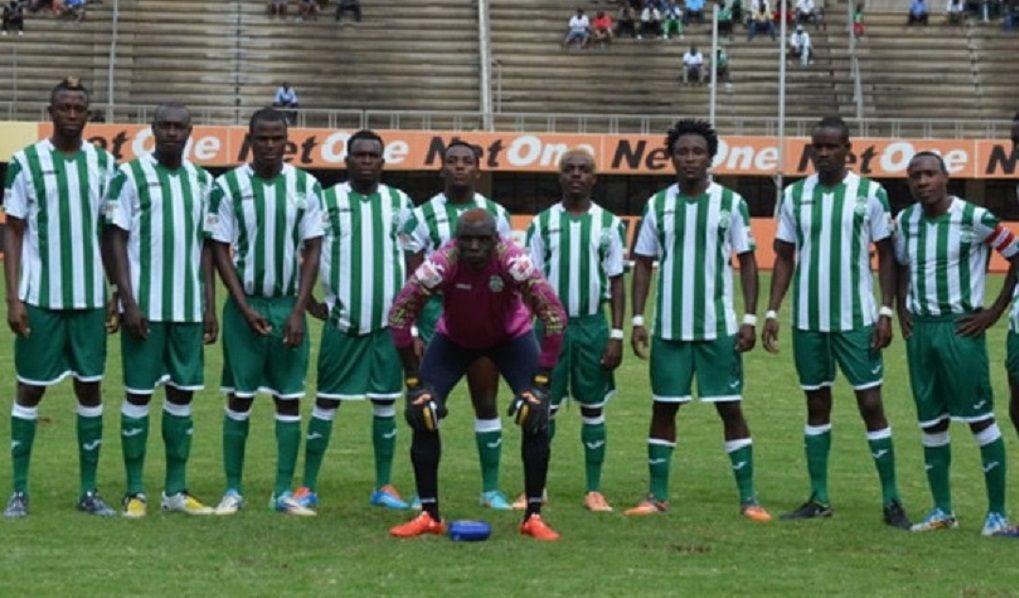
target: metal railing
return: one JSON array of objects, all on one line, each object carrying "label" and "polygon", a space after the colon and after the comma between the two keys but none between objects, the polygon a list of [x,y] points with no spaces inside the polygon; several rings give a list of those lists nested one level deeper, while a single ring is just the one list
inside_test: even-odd
[{"label": "metal railing", "polygon": [[[518,112],[486,113],[478,111],[430,111],[298,109],[292,111],[295,126],[335,129],[356,129],[360,128],[465,132],[490,130],[499,132],[589,134],[628,134],[661,135],[679,118],[707,118],[707,114],[694,113],[679,115],[575,114]],[[910,119],[894,118],[847,118],[853,137],[911,138],[915,139],[948,138],[1009,138],[1012,122],[1007,120]],[[752,135],[777,136],[778,117],[735,117],[717,115],[717,128],[723,135]],[[243,125],[254,107],[237,111],[235,107],[223,105],[192,105],[193,123],[201,125]],[[20,102],[0,101],[0,119],[49,121],[45,102]],[[126,124],[145,124],[150,123],[155,106],[116,104],[108,112],[112,114],[112,122]],[[814,117],[786,117],[785,126],[787,136],[807,137],[818,119]],[[107,103],[93,103],[91,111],[107,113]],[[486,115],[491,121],[491,129],[486,128]]]}]

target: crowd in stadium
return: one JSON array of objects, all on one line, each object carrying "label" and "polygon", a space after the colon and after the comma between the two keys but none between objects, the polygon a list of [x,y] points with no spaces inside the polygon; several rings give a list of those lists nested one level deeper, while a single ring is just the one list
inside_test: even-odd
[{"label": "crowd in stadium", "polygon": [[[317,15],[328,9],[329,0],[292,0],[297,6],[298,12],[297,19],[301,21],[306,20],[317,20]],[[350,12],[356,22],[362,21],[362,12],[360,0],[337,0],[337,5],[335,13],[335,20],[340,21],[345,13]],[[291,0],[267,0],[267,14],[271,17],[287,18]]]}]

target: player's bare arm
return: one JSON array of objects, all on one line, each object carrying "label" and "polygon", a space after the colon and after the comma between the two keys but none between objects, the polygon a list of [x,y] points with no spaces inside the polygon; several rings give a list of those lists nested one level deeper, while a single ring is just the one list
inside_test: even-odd
[{"label": "player's bare arm", "polygon": [[306,240],[302,254],[298,294],[292,311],[284,325],[283,336],[284,344],[294,347],[300,346],[305,333],[304,316],[318,273],[321,251],[322,237],[317,237]]},{"label": "player's bare arm", "polygon": [[216,312],[215,269],[215,264],[212,244],[212,240],[207,240],[203,245],[201,259],[202,275],[204,284],[203,293],[204,304],[203,309],[203,341],[206,345],[215,343],[219,333],[219,327]]},{"label": "player's bare arm", "polygon": [[[610,278],[610,298],[612,330],[622,330],[625,310],[625,304],[624,275],[620,275]],[[618,368],[622,360],[622,339],[614,339],[610,338],[606,344],[601,361],[602,366],[606,369],[611,370]]]},{"label": "player's bare arm", "polygon": [[959,318],[956,330],[959,335],[972,337],[978,336],[994,325],[1001,316],[1008,308],[1013,297],[1017,281],[1017,263],[1019,263],[1019,254],[1009,259],[1010,266],[1000,292],[991,306],[987,308],[973,312]]},{"label": "player's bare arm", "polygon": [[[878,277],[881,294],[881,307],[890,309],[894,299],[896,272],[893,243],[890,237],[874,243],[878,256]],[[875,325],[871,345],[872,349],[879,350],[886,348],[890,343],[893,337],[891,317],[887,310],[881,309],[884,313],[880,314]]]},{"label": "player's bare arm", "polygon": [[[741,286],[743,295],[744,307],[744,313],[752,315],[756,313],[759,290],[759,277],[755,254],[752,250],[736,255],[739,263]],[[745,320],[740,327],[735,348],[739,352],[747,352],[754,348],[756,340],[756,326]]]},{"label": "player's bare arm", "polygon": [[779,351],[778,341],[779,329],[779,323],[777,317],[768,317],[774,311],[776,315],[780,309],[782,301],[788,289],[795,266],[795,244],[775,239],[773,246],[776,257],[773,269],[768,308],[762,333],[762,344],[768,352],[775,353]]},{"label": "player's bare arm", "polygon": [[[640,359],[646,359],[649,351],[649,338],[646,325],[643,321],[643,316],[648,294],[653,266],[653,258],[649,256],[636,255],[635,260],[631,293],[632,297],[634,318],[635,322],[632,329],[631,338],[631,345],[634,352]],[[641,320],[637,320],[637,316],[641,316]]]},{"label": "player's bare arm", "polygon": [[23,241],[26,227],[25,220],[8,215],[5,222],[4,247],[4,270],[7,293],[7,319],[10,329],[19,337],[28,338],[30,331],[26,307],[19,297],[19,284],[22,256]]},{"label": "player's bare arm", "polygon": [[130,281],[130,266],[127,253],[127,247],[129,232],[113,225],[109,225],[104,228],[102,246],[104,255],[108,254],[112,259],[107,269],[108,277],[118,286],[118,298],[123,310],[123,325],[129,334],[138,339],[148,338],[149,330],[148,320],[141,311],[134,296]]}]

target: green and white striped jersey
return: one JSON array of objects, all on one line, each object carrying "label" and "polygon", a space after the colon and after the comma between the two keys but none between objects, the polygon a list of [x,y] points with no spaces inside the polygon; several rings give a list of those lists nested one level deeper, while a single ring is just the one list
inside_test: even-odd
[{"label": "green and white striped jersey", "polygon": [[989,252],[992,247],[1007,260],[1019,253],[1014,234],[1002,224],[990,211],[953,196],[947,213],[928,219],[919,203],[913,204],[899,213],[896,219],[895,249],[898,262],[909,267],[907,308],[910,313],[925,316],[970,312],[982,307]]},{"label": "green and white striped jersey", "polygon": [[704,193],[697,197],[683,196],[676,183],[652,196],[645,207],[634,250],[637,255],[660,258],[655,325],[653,333],[663,339],[689,341],[710,340],[735,334],[738,330],[732,299],[732,255],[753,251],[755,247],[746,203],[738,193],[712,182]]},{"label": "green and white striped jersey", "polygon": [[526,244],[535,266],[539,268],[555,290],[570,318],[600,313],[603,302],[610,300],[609,279],[622,274],[625,234],[622,220],[594,202],[585,214],[571,215],[560,202],[535,216],[527,231]]},{"label": "green and white striped jersey", "polygon": [[413,218],[405,224],[403,239],[404,248],[412,253],[424,251],[426,257],[455,235],[456,225],[461,214],[473,208],[483,208],[490,212],[496,219],[497,230],[501,236],[509,236],[511,232],[510,222],[508,213],[502,206],[476,192],[472,201],[459,204],[451,202],[441,192],[414,210]]},{"label": "green and white striped jersey", "polygon": [[323,195],[325,230],[322,255],[321,276],[330,310],[330,321],[341,330],[363,335],[385,328],[390,307],[395,296],[401,289],[405,280],[404,255],[400,239],[401,232],[412,217],[413,205],[408,196],[398,189],[379,184],[376,193],[366,196],[353,191],[348,182],[327,189]]},{"label": "green and white striped jersey", "polygon": [[212,176],[201,167],[186,161],[175,171],[164,167],[149,153],[119,167],[107,193],[106,222],[128,232],[127,250],[131,288],[140,310],[149,320],[167,322],[201,322],[203,307],[201,259],[203,243],[203,220],[212,182]]},{"label": "green and white striped jersey", "polygon": [[75,154],[60,153],[47,138],[14,154],[7,167],[4,207],[7,216],[24,220],[27,224],[23,241],[18,298],[26,303],[45,309],[91,309],[104,307],[105,302],[105,280],[99,244],[102,225],[103,200],[116,166],[114,156],[84,140]]},{"label": "green and white striped jersey", "polygon": [[776,239],[796,245],[797,257],[793,282],[793,327],[803,330],[826,332],[851,330],[874,324],[877,316],[873,290],[871,263],[869,251],[871,244],[890,237],[892,220],[886,192],[880,184],[848,171],[842,182],[832,187],[822,185],[815,174],[786,187],[779,207]]},{"label": "green and white striped jersey", "polygon": [[281,172],[271,179],[264,179],[256,174],[250,165],[246,164],[225,173],[216,179],[210,196],[210,208],[205,224],[205,231],[216,241],[230,244],[235,268],[246,294],[265,297],[294,296],[298,290],[301,250],[306,240],[324,235],[321,205],[321,186],[311,174],[285,163]]}]

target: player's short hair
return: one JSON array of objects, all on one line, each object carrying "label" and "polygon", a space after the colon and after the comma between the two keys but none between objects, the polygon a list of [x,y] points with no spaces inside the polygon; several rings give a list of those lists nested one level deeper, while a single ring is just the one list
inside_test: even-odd
[{"label": "player's short hair", "polygon": [[949,173],[943,158],[940,154],[929,150],[925,150],[916,153],[910,160],[908,164],[912,165],[915,160],[927,157],[931,157],[937,160],[940,169],[943,174],[948,175]]},{"label": "player's short hair", "polygon": [[286,116],[283,112],[271,107],[267,107],[255,111],[250,118],[249,123],[249,131],[253,130],[254,126],[259,122],[277,122],[281,123],[286,127],[288,123]]},{"label": "player's short hair", "polygon": [[61,80],[57,85],[52,88],[50,98],[50,104],[55,103],[57,95],[61,92],[68,91],[80,92],[84,94],[86,99],[86,105],[89,101],[89,93],[79,77],[69,76]]},{"label": "player's short hair", "polygon": [[477,146],[459,138],[454,138],[442,151],[443,162],[451,149],[458,146],[469,148],[479,162],[482,155],[481,147]]},{"label": "player's short hair", "polygon": [[565,166],[567,160],[571,158],[578,157],[584,158],[590,162],[593,172],[597,172],[597,165],[593,154],[585,148],[578,147],[567,150],[561,157],[558,164],[558,168],[561,172]]},{"label": "player's short hair", "polygon": [[383,149],[385,145],[382,138],[375,132],[369,129],[363,129],[356,132],[348,139],[347,143],[348,153],[350,148],[352,148],[355,142],[359,140],[369,140],[378,142]]},{"label": "player's short hair", "polygon": [[162,102],[156,106],[153,115],[153,122],[157,122],[163,113],[168,110],[183,110],[187,115],[189,124],[191,119],[191,113],[187,105],[179,101],[172,100]]},{"label": "player's short hair", "polygon": [[709,157],[713,158],[717,152],[718,146],[718,136],[711,124],[705,121],[692,119],[683,119],[676,122],[672,128],[668,130],[665,142],[666,149],[671,156],[677,140],[684,135],[693,134],[702,136],[707,141]]},{"label": "player's short hair", "polygon": [[813,128],[813,132],[822,129],[833,129],[839,131],[842,141],[848,143],[850,140],[850,131],[846,122],[840,116],[826,116],[818,121]]}]

